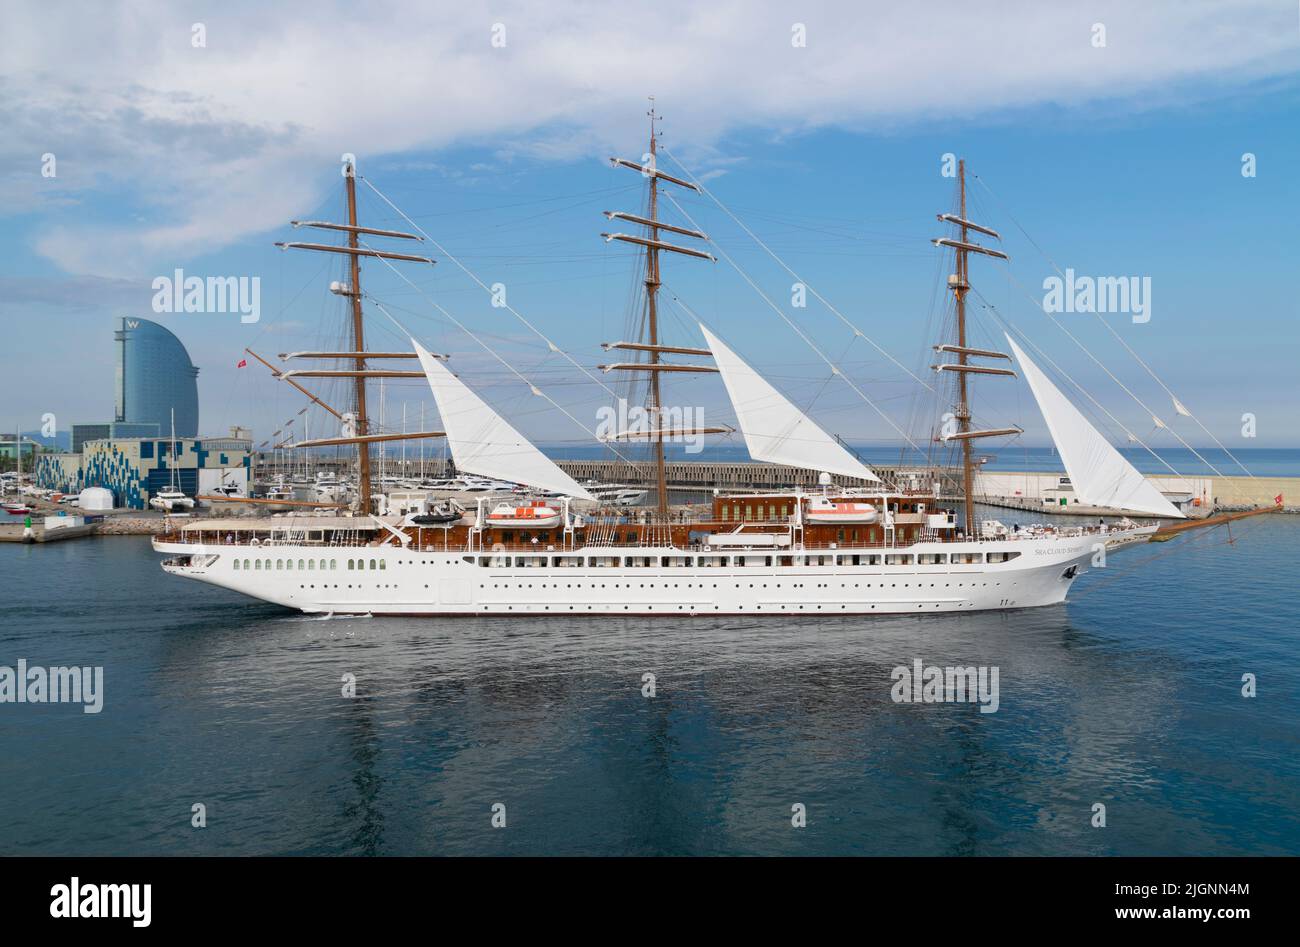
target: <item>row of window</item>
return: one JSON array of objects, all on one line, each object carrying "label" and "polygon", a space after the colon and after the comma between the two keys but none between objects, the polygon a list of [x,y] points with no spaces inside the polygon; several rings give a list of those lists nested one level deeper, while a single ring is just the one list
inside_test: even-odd
[{"label": "row of window", "polygon": [[[295,559],[258,559],[254,560],[244,559],[233,559],[233,567],[235,571],[295,571]],[[296,567],[297,571],[313,571],[318,569],[318,561],[314,559],[298,559]],[[366,559],[349,559],[346,563],[346,569],[363,571],[367,569]],[[326,560],[322,558],[319,562],[319,569],[323,571],[338,570],[338,559]],[[386,561],[382,559],[370,559],[368,569],[382,571],[386,570]]]},{"label": "row of window", "polygon": [[[618,583],[610,584],[593,582],[586,586],[580,583],[566,583],[563,587],[567,589],[581,589],[585,587],[591,589],[622,588],[631,589],[635,587],[642,589],[648,588],[653,589],[658,587],[652,582],[648,585],[643,582],[635,586],[630,582],[625,585]],[[882,581],[877,587],[870,583],[840,583],[838,588],[842,589],[855,588],[899,588],[901,583],[893,582],[887,584]],[[533,583],[525,583],[521,581],[516,583],[504,582],[491,584],[490,589],[534,589]],[[802,589],[810,587],[807,583],[793,582],[785,586],[778,582],[771,586],[777,589],[787,588],[794,589]],[[717,583],[700,583],[698,586],[692,583],[686,583],[684,587],[688,589],[697,588],[702,589],[711,588],[716,589],[720,587]],[[961,582],[944,582],[942,588],[962,588],[967,587],[967,583]],[[973,581],[968,584],[970,588],[989,587],[989,582],[979,582]],[[822,589],[829,589],[835,586],[831,583],[814,583],[811,587]],[[678,583],[670,584],[666,582],[659,586],[664,589],[677,589],[683,586]],[[768,583],[756,584],[750,581],[748,588],[769,588]],[[914,587],[919,589],[927,587],[926,582],[917,582]],[[937,582],[929,582],[928,587],[933,589],[939,587]],[[913,587],[912,583],[904,582],[900,587],[909,588]],[[490,588],[486,583],[480,583],[478,589],[484,589]],[[548,588],[547,583],[541,583],[537,586],[542,589]],[[548,587],[555,589],[561,588],[558,582]],[[742,588],[742,583],[736,583],[732,586],[737,589]],[[1001,582],[994,581],[994,587],[1001,587]]]},{"label": "row of window", "polygon": [[[769,522],[783,518],[787,519],[795,515],[794,501],[759,502],[753,501],[735,502],[721,502],[718,508],[721,521],[764,521]],[[903,503],[895,506],[895,511],[901,513],[913,513],[924,512],[925,504]]]},{"label": "row of window", "polygon": [[730,503],[722,503],[720,507],[721,519],[725,521],[749,521],[770,522],[776,519],[789,518],[794,514],[794,506],[792,500],[787,502],[755,503],[738,503],[734,505]]},{"label": "row of window", "polygon": [[[486,568],[588,568],[695,567],[704,568],[793,566],[903,566],[964,565],[1005,562],[1019,557],[1021,552],[1000,552],[980,553],[924,553],[917,555],[902,553],[807,554],[774,556],[761,554],[652,556],[509,555],[463,556],[464,562]],[[317,559],[291,559],[233,559],[234,571],[315,571],[318,567]],[[388,563],[380,559],[346,559],[347,571],[385,571]],[[319,570],[334,571],[338,569],[338,559],[320,559]]]},{"label": "row of window", "polygon": [[585,568],[696,567],[703,568],[793,566],[863,566],[966,565],[1007,562],[1020,556],[1021,552],[1014,551],[983,554],[974,552],[913,554],[907,553],[878,553],[784,555],[778,556],[759,554],[672,556],[491,555],[462,557],[464,562],[486,568]]}]

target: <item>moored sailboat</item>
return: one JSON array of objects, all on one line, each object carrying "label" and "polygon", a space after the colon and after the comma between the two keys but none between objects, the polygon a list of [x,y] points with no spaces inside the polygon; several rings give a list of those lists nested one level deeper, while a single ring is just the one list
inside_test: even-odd
[{"label": "moored sailboat", "polygon": [[195,500],[182,492],[179,488],[177,459],[179,454],[179,445],[175,437],[174,409],[171,416],[171,429],[170,454],[168,462],[170,468],[169,486],[150,497],[149,502],[153,508],[167,513],[173,513],[194,508]]}]

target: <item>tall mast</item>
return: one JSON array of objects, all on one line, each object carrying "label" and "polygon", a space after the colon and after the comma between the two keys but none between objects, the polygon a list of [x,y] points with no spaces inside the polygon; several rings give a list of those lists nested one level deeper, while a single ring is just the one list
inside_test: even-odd
[{"label": "tall mast", "polygon": [[171,441],[169,463],[171,470],[170,485],[173,492],[178,491],[177,446],[175,436],[174,413],[174,407],[172,407],[170,413],[171,435]]},{"label": "tall mast", "polygon": [[425,257],[360,247],[360,234],[423,241],[422,237],[412,234],[358,225],[356,193],[356,167],[348,155],[346,160],[343,171],[347,201],[347,224],[318,221],[291,221],[294,227],[306,227],[346,233],[347,239],[345,246],[295,242],[277,242],[278,247],[345,254],[349,256],[350,282],[345,286],[331,285],[331,292],[350,297],[352,319],[350,352],[299,352],[282,354],[281,358],[339,359],[354,365],[352,370],[317,370],[281,372],[273,368],[276,377],[287,382],[316,402],[324,404],[291,377],[353,378],[356,405],[355,430],[338,438],[309,439],[296,445],[303,448],[344,444],[356,444],[358,463],[358,503],[361,513],[371,513],[371,482],[370,443],[413,437],[444,436],[440,431],[393,435],[369,433],[367,401],[367,379],[371,377],[423,377],[423,372],[382,369],[374,370],[366,368],[367,358],[413,358],[415,353],[366,352],[359,261],[362,256],[391,260],[432,264],[435,260]]},{"label": "tall mast", "polygon": [[[657,503],[660,514],[666,517],[668,510],[668,500],[664,454],[659,373],[652,368],[650,375],[649,415],[654,428]],[[647,247],[647,267],[645,281],[648,309],[648,342],[653,347],[649,353],[650,364],[659,365],[657,310],[657,290],[660,284],[659,275],[659,249],[654,245]],[[651,223],[648,228],[652,242],[659,240],[659,232],[657,214],[657,177],[651,176],[649,183],[649,215]],[[656,151],[655,114],[652,98],[649,112],[650,122],[650,134],[649,149],[651,167],[656,167]]]},{"label": "tall mast", "polygon": [[[956,302],[957,344],[962,349],[967,347],[966,331],[965,300],[969,287],[967,268],[967,250],[958,247],[956,254],[957,282],[953,289]],[[965,532],[968,538],[974,535],[973,470],[971,437],[961,438]],[[958,372],[959,401],[956,413],[959,433],[966,434],[971,431],[971,413],[969,407],[967,372]],[[958,165],[959,191],[959,215],[963,222],[959,227],[961,243],[968,243],[968,227],[966,223],[966,195],[964,169],[964,158]],[[968,365],[968,354],[963,351],[958,353],[958,365]]]},{"label": "tall mast", "polygon": [[[359,279],[360,275],[359,254],[353,252],[350,256],[350,291],[352,306],[352,351],[356,353],[355,368],[358,373],[355,379],[356,435],[364,438],[368,433],[366,389],[366,376],[360,373],[366,371],[363,317]],[[368,442],[362,441],[357,444],[359,505],[363,513],[370,513],[371,495],[370,468],[370,446]],[[349,161],[345,170],[346,189],[348,209],[348,247],[354,251],[359,249],[358,240],[355,177],[355,165]]]},{"label": "tall mast", "polygon": [[[654,445],[657,506],[659,513],[666,519],[669,509],[664,450],[664,436],[685,433],[664,428],[660,376],[664,372],[712,372],[718,370],[712,366],[663,363],[660,356],[667,352],[686,355],[709,356],[707,349],[662,345],[659,339],[657,292],[660,285],[660,250],[714,261],[714,257],[706,252],[665,242],[661,238],[662,230],[707,241],[707,236],[699,231],[661,222],[657,217],[659,179],[695,191],[699,190],[696,186],[682,179],[665,174],[657,169],[657,117],[651,96],[648,164],[644,165],[624,159],[610,158],[612,165],[640,171],[648,180],[648,217],[613,211],[603,212],[611,220],[623,220],[645,227],[646,237],[641,237],[620,233],[602,233],[606,241],[617,240],[641,246],[646,249],[646,270],[644,282],[647,302],[647,339],[646,343],[630,342],[603,343],[603,348],[647,352],[647,362],[614,364],[600,366],[603,371],[619,370],[646,371],[650,374],[646,409],[651,427],[648,432],[617,432],[608,439],[615,440],[648,436]],[[730,427],[692,429],[691,434],[729,433]]]},{"label": "tall mast", "polygon": [[970,357],[1010,359],[1009,355],[1000,352],[971,348],[967,342],[966,297],[970,289],[968,269],[968,254],[973,252],[1007,260],[1007,254],[971,242],[970,231],[975,231],[1000,240],[998,232],[968,220],[966,211],[965,163],[963,159],[958,164],[959,213],[955,216],[950,214],[938,214],[939,221],[954,224],[959,234],[959,239],[938,238],[932,241],[935,245],[954,248],[955,252],[955,273],[947,280],[954,295],[956,316],[956,343],[935,345],[936,352],[956,354],[956,361],[932,366],[935,371],[955,371],[958,379],[958,399],[953,412],[957,425],[957,433],[941,435],[939,441],[959,440],[961,445],[964,518],[964,534],[968,539],[975,536],[973,439],[984,437],[1002,436],[1022,433],[1019,428],[973,430],[968,374],[1015,376],[1013,370],[971,364]]}]

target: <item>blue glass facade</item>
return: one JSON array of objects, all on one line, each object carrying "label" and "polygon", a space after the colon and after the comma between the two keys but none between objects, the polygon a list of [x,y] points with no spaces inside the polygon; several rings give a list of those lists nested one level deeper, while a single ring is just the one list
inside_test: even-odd
[{"label": "blue glass facade", "polygon": [[159,432],[165,436],[171,434],[171,412],[175,411],[175,435],[179,437],[195,437],[198,433],[199,418],[197,384],[198,369],[193,365],[185,348],[171,331],[152,321],[130,317],[121,317],[115,332],[117,349],[116,390],[116,421],[135,424],[157,424]]},{"label": "blue glass facade", "polygon": [[107,439],[158,437],[165,433],[157,423],[125,423],[114,422],[103,424],[72,424],[71,429],[71,452],[81,454],[87,441]]},{"label": "blue glass facade", "polygon": [[106,439],[111,436],[111,424],[103,424],[92,423],[88,424],[72,424],[71,429],[71,452],[78,454],[82,453],[84,444],[88,441]]}]

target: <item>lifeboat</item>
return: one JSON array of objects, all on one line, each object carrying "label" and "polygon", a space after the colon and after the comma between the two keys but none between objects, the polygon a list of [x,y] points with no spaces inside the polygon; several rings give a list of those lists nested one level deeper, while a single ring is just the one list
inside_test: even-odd
[{"label": "lifeboat", "polygon": [[458,522],[462,515],[459,511],[436,509],[428,513],[410,516],[410,522],[415,525],[426,526],[443,526]]},{"label": "lifeboat", "polygon": [[824,497],[814,497],[809,500],[805,515],[805,522],[812,524],[854,525],[875,523],[878,518],[878,513],[874,505],[865,502],[851,501],[836,502]]},{"label": "lifeboat", "polygon": [[434,507],[422,513],[415,514],[409,517],[409,523],[420,526],[445,526],[459,522],[465,510],[453,501],[449,501]]},{"label": "lifeboat", "polygon": [[543,501],[534,501],[523,506],[510,503],[500,503],[485,517],[488,526],[500,528],[536,528],[543,529],[558,526],[562,520],[562,512]]}]

